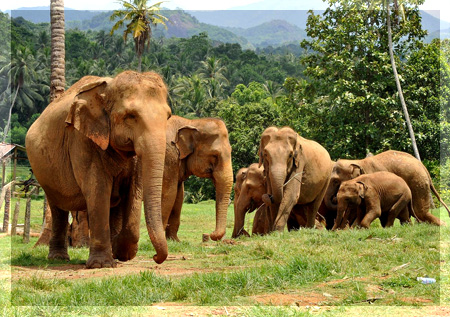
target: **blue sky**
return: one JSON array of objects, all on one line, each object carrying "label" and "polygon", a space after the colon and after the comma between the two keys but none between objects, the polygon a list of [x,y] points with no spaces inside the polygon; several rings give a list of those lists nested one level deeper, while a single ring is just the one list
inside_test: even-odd
[{"label": "blue sky", "polygon": [[[301,10],[316,9],[324,9],[326,6],[322,0],[310,0],[306,1],[292,0],[232,0],[222,1],[200,0],[172,0],[163,2],[163,6],[173,9],[177,8],[181,8],[185,10],[222,10],[236,8],[267,9],[268,3],[276,3],[276,7],[270,4],[269,8],[286,10],[289,9]],[[65,0],[65,6],[69,8],[81,10],[107,10],[116,9],[120,7],[117,1],[111,0]],[[425,0],[425,4],[420,7],[424,10],[432,10],[431,14],[440,16],[441,19],[450,22],[450,1],[446,0]],[[48,6],[51,0],[19,0],[17,1],[0,1],[0,10],[4,11],[16,9],[20,7],[25,7]]]}]

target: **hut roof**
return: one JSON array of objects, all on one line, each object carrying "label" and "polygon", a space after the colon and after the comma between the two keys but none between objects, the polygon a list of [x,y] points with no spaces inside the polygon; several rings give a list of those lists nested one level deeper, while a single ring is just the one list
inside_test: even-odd
[{"label": "hut roof", "polygon": [[26,151],[25,147],[18,145],[14,144],[0,143],[0,160],[4,159],[6,157],[16,148],[22,151]]}]

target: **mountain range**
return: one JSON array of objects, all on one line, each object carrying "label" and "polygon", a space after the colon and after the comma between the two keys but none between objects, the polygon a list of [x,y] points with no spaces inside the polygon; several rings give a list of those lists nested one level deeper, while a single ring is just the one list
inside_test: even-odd
[{"label": "mountain range", "polygon": [[[202,11],[163,10],[162,14],[168,17],[170,21],[167,25],[167,29],[160,27],[156,28],[153,35],[157,37],[190,37],[205,31],[212,40],[229,43],[238,43],[245,49],[253,49],[271,46],[275,47],[299,42],[306,37],[306,26],[308,11],[304,10],[236,10]],[[109,31],[114,23],[109,20],[110,11],[82,11],[65,8],[66,28],[77,28],[81,30],[105,30]],[[450,38],[450,23],[444,22],[425,11],[421,11],[422,19],[422,27],[429,32],[426,42],[437,37]],[[13,18],[21,16],[25,19],[35,23],[49,22],[49,7],[37,7],[35,8],[21,8],[10,13]],[[314,11],[319,14],[324,11]],[[448,28],[441,30],[442,27]]]}]

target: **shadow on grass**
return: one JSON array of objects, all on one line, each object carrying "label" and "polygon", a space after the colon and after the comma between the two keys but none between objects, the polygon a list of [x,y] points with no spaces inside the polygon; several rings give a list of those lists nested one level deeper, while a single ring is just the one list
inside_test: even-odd
[{"label": "shadow on grass", "polygon": [[31,253],[25,252],[21,252],[16,256],[12,255],[11,261],[11,265],[16,266],[35,266],[44,267],[58,265],[70,264],[74,265],[85,264],[86,260],[76,258],[69,261],[63,260],[50,260],[47,258],[47,254],[42,254],[36,255]]}]

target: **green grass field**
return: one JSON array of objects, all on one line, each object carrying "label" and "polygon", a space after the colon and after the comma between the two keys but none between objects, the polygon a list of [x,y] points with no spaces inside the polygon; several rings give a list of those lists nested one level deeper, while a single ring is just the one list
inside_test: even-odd
[{"label": "green grass field", "polygon": [[[256,316],[274,316],[322,314],[335,316],[366,313],[383,315],[387,312],[401,314],[411,312],[415,315],[427,315],[431,310],[450,305],[449,274],[449,234],[450,219],[445,210],[434,210],[449,226],[440,228],[426,224],[419,224],[382,229],[376,221],[369,230],[352,230],[333,232],[306,229],[294,232],[275,233],[268,236],[230,240],[234,219],[231,205],[228,213],[227,241],[202,243],[202,234],[212,232],[215,222],[214,201],[184,206],[179,236],[181,243],[169,242],[169,260],[158,266],[151,260],[154,253],[142,218],[139,252],[136,259],[119,265],[118,269],[84,270],[83,266],[88,256],[88,248],[70,249],[71,262],[47,261],[48,247],[32,248],[37,238],[32,238],[30,244],[23,244],[21,237],[0,237],[0,253],[1,287],[0,304],[3,308],[2,315],[112,315],[128,315],[176,313],[175,309],[191,309],[195,314],[208,315],[208,311],[196,311],[214,306],[222,307],[221,313],[226,315],[223,306],[232,306],[229,312],[239,315]],[[42,221],[42,200],[35,200],[32,211],[32,229],[39,232]],[[437,283],[425,285],[415,280],[419,276],[436,277]],[[169,306],[163,310],[154,311],[152,305]],[[251,220],[245,226],[251,232]]]}]

